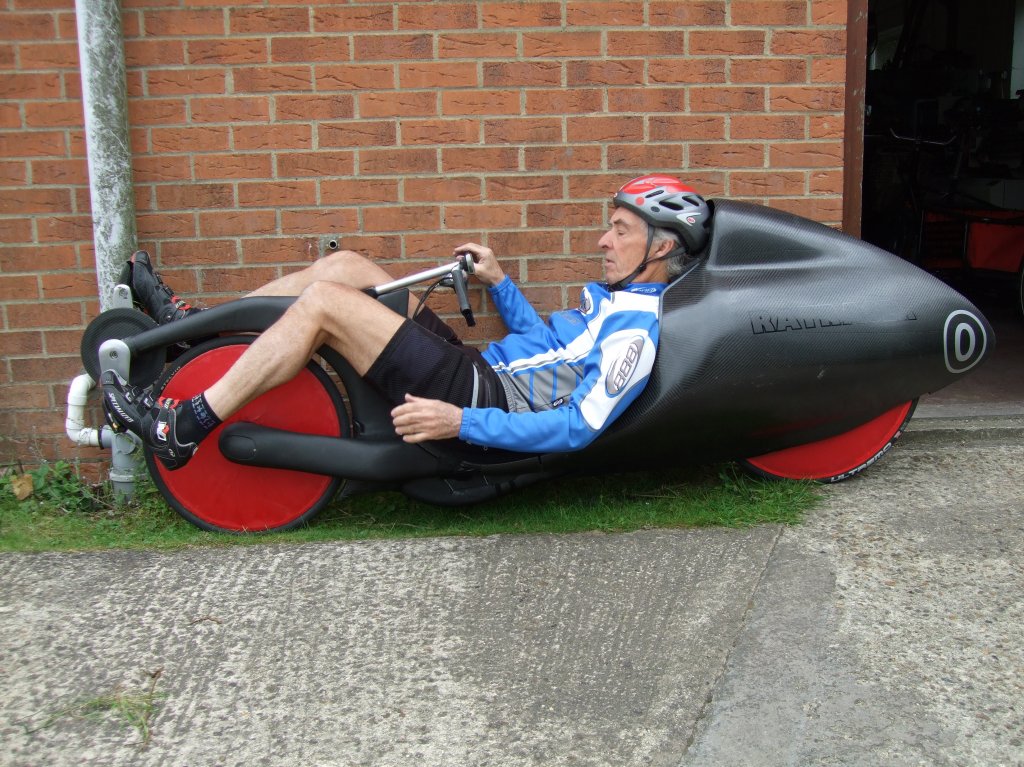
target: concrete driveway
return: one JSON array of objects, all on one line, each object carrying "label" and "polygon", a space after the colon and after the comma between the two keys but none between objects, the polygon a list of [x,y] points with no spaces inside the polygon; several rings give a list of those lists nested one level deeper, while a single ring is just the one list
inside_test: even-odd
[{"label": "concrete driveway", "polygon": [[[1010,414],[996,419],[918,419],[897,449],[862,476],[826,490],[826,502],[800,526],[643,532],[621,535],[530,536],[193,550],[171,553],[123,552],[0,556],[0,763],[7,765],[167,765],[184,766],[445,765],[1022,765],[1024,757],[1024,417]],[[86,718],[82,705],[115,691],[138,700],[151,689],[157,697],[148,741],[114,714]]]}]

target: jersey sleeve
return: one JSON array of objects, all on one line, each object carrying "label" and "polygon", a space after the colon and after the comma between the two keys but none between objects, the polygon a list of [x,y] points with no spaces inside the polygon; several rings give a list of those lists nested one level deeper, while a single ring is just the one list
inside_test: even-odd
[{"label": "jersey sleeve", "polygon": [[502,281],[488,290],[505,325],[513,333],[524,333],[543,320],[529,302],[515,283],[506,275]]},{"label": "jersey sleeve", "polygon": [[523,452],[568,452],[585,448],[632,403],[643,389],[653,368],[658,336],[657,315],[649,312],[628,312],[629,316],[606,322],[592,350],[584,362],[582,378],[565,403],[554,409],[537,412],[511,413],[496,408],[464,409],[460,438],[470,443]]}]

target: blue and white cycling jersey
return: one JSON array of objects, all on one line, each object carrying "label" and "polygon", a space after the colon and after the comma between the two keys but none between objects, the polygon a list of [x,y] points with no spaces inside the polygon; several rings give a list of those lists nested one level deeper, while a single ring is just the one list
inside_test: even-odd
[{"label": "blue and white cycling jersey", "polygon": [[582,290],[580,308],[555,312],[545,323],[509,277],[489,290],[511,335],[487,348],[482,354],[498,375],[505,389],[510,412],[495,408],[464,408],[460,438],[470,443],[525,452],[561,452],[582,449],[597,437],[641,392],[653,367],[658,340],[660,296],[667,286],[661,283],[633,284],[620,291],[610,291],[604,284],[590,283]]}]

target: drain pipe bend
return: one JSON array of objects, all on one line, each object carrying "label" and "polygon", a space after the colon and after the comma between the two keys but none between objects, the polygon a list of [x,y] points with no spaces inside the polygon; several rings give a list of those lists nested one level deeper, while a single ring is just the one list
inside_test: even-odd
[{"label": "drain pipe bend", "polygon": [[110,448],[113,443],[113,432],[105,426],[100,429],[85,426],[85,409],[90,391],[95,387],[95,381],[85,372],[72,380],[67,397],[67,412],[65,426],[68,438],[76,445],[82,447],[93,447]]}]

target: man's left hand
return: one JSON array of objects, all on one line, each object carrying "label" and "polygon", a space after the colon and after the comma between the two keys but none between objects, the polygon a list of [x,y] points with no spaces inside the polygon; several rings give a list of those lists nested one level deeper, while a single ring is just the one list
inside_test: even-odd
[{"label": "man's left hand", "polygon": [[455,438],[459,436],[462,419],[462,409],[444,401],[420,398],[407,393],[405,403],[394,408],[391,413],[396,433],[409,443]]}]

